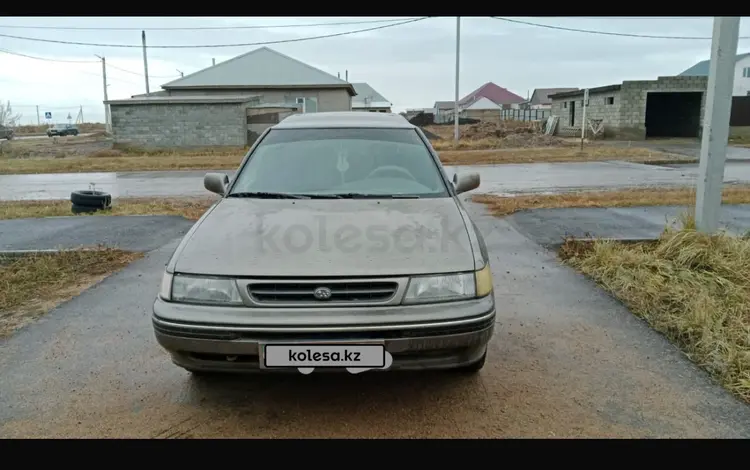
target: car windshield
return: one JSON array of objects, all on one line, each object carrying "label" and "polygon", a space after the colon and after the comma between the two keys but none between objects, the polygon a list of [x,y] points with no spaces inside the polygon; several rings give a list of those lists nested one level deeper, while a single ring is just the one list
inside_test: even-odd
[{"label": "car windshield", "polygon": [[375,197],[380,196],[445,197],[449,196],[439,168],[425,144],[414,129],[353,128],[345,129],[273,129],[260,142],[236,178],[236,182],[230,194],[239,195],[243,193],[276,193],[327,196],[344,195],[350,197],[366,196]]}]

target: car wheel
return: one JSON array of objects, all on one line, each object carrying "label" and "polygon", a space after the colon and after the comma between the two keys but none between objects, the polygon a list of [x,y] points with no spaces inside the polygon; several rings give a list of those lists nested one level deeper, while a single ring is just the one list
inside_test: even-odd
[{"label": "car wheel", "polygon": [[486,361],[487,353],[486,349],[485,352],[480,359],[471,364],[461,367],[457,371],[468,374],[473,374],[478,373],[484,366]]},{"label": "car wheel", "polygon": [[100,191],[84,190],[86,191],[75,191],[71,193],[70,201],[73,205],[91,207],[101,209],[108,208],[111,204],[111,195],[108,193]]}]

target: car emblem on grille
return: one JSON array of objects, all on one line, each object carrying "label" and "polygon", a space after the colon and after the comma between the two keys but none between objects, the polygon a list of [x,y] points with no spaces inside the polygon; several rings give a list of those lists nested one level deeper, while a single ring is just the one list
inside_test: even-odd
[{"label": "car emblem on grille", "polygon": [[318,300],[329,300],[332,295],[332,290],[326,287],[319,287],[314,290],[313,296]]}]

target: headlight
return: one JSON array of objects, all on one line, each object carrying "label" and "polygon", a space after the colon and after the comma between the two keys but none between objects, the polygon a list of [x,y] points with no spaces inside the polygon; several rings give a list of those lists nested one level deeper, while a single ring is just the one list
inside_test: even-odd
[{"label": "headlight", "polygon": [[237,289],[235,281],[230,279],[201,277],[182,275],[172,275],[171,294],[171,301],[204,304],[235,305],[242,305],[242,300]]},{"label": "headlight", "polygon": [[171,300],[171,296],[172,282],[173,276],[171,273],[165,272],[163,276],[159,292],[159,297],[164,300],[169,301]]},{"label": "headlight", "polygon": [[449,275],[416,277],[411,278],[404,301],[404,303],[414,303],[437,302],[466,299],[471,298],[476,296],[476,289],[474,273],[462,273]]},{"label": "headlight", "polygon": [[492,292],[492,278],[489,263],[482,269],[475,272],[435,276],[426,276],[414,277],[410,279],[409,285],[403,302],[409,304],[439,302],[462,300],[486,296]]}]

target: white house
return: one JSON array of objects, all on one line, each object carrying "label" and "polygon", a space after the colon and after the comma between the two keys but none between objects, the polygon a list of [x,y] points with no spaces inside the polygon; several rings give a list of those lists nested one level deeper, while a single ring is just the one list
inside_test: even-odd
[{"label": "white house", "polygon": [[[750,53],[736,55],[733,96],[750,96]],[[709,76],[710,60],[705,60],[694,65],[680,74],[682,76]]]},{"label": "white house", "polygon": [[356,94],[352,99],[352,111],[364,111],[390,113],[392,104],[388,100],[366,83],[352,83]]},{"label": "white house", "polygon": [[495,103],[489,99],[485,97],[481,97],[481,98],[473,102],[469,106],[461,108],[464,110],[484,110],[501,109],[501,106]]}]

